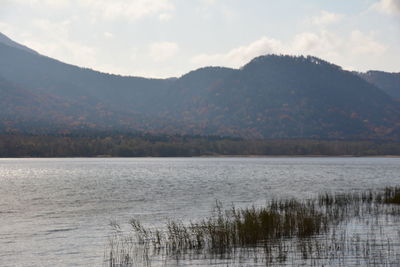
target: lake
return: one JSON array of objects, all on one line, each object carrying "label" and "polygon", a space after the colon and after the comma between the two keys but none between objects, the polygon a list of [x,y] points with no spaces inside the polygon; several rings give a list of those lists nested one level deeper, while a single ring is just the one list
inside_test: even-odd
[{"label": "lake", "polygon": [[208,215],[217,199],[227,208],[233,204],[239,207],[256,206],[261,205],[272,198],[311,198],[322,192],[342,192],[398,186],[400,182],[400,158],[334,158],[326,157],[292,158],[278,157],[280,158],[114,158],[34,159],[0,159],[0,266],[102,266],[108,236],[111,230],[109,225],[111,221],[116,221],[124,225],[133,217],[146,224],[155,226],[162,225],[169,219],[195,220]]}]

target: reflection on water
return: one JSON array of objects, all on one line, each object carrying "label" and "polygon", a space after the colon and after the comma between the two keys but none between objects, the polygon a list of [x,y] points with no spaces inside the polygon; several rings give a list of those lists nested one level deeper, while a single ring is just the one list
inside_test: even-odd
[{"label": "reflection on water", "polygon": [[105,245],[110,232],[109,222],[113,220],[124,223],[133,217],[148,225],[157,226],[171,219],[194,220],[207,216],[216,199],[220,200],[225,207],[231,206],[244,207],[252,205],[259,206],[272,198],[296,197],[301,199],[313,197],[320,192],[342,192],[350,190],[360,190],[399,185],[400,159],[380,158],[200,158],[181,159],[0,159],[0,261],[2,266],[97,266],[102,264]]}]

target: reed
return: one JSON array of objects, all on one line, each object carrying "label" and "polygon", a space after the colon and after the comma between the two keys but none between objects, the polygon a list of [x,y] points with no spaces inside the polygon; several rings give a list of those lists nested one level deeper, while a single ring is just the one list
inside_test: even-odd
[{"label": "reed", "polygon": [[400,204],[400,188],[387,188],[385,189],[384,198],[384,202],[387,204]]},{"label": "reed", "polygon": [[378,249],[382,256],[375,259],[385,261],[384,254],[390,252],[393,248],[391,241],[382,241],[385,237],[376,237],[372,234],[365,239],[359,238],[359,242],[355,242],[354,236],[349,237],[344,229],[347,224],[355,220],[360,224],[382,226],[380,216],[400,216],[399,207],[388,204],[400,204],[400,186],[377,191],[354,192],[338,194],[324,193],[313,199],[299,201],[294,199],[284,200],[272,200],[263,207],[236,208],[224,209],[221,203],[217,201],[213,211],[209,217],[196,222],[184,223],[180,221],[168,221],[165,226],[159,229],[147,228],[134,219],[130,220],[131,230],[129,238],[118,237],[110,246],[107,261],[110,267],[124,266],[142,266],[151,261],[151,256],[165,258],[192,258],[201,254],[206,258],[219,256],[234,259],[242,258],[242,253],[252,251],[253,258],[259,260],[260,254],[265,265],[274,264],[296,260],[297,264],[299,260],[305,261],[309,264],[314,262],[316,266],[343,258],[346,253],[351,253],[355,255],[364,263],[369,263],[368,253]]}]

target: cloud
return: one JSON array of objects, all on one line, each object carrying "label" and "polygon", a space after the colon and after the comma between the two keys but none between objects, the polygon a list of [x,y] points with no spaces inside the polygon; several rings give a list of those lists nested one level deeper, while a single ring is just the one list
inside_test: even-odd
[{"label": "cloud", "polygon": [[200,0],[202,4],[208,5],[212,5],[216,4],[217,0]]},{"label": "cloud", "polygon": [[65,8],[69,7],[78,8],[85,8],[92,18],[108,20],[123,19],[133,21],[149,16],[156,16],[173,11],[175,7],[171,0],[0,0],[10,4],[15,4],[37,8]]},{"label": "cloud", "polygon": [[319,32],[304,32],[296,35],[290,43],[286,45],[286,47],[284,50],[291,54],[296,54],[298,55],[303,54],[307,54],[324,57],[334,57],[341,53],[345,50],[343,47],[344,43],[342,38],[331,32],[327,31],[321,31]]},{"label": "cloud", "polygon": [[72,1],[68,0],[11,0],[9,2],[20,4],[28,5],[33,6],[42,6],[44,5],[56,8],[64,8],[70,5]]},{"label": "cloud", "polygon": [[372,9],[376,10],[382,13],[390,15],[395,15],[400,16],[400,0],[379,0],[379,2],[372,5]]},{"label": "cloud", "polygon": [[66,41],[60,42],[56,40],[46,41],[39,41],[33,40],[25,42],[27,46],[43,54],[71,64],[74,64],[80,66],[88,67],[96,69],[97,67],[96,61],[97,55],[97,50],[92,47],[83,45],[83,44],[71,41]]},{"label": "cloud", "polygon": [[378,56],[384,53],[387,49],[387,47],[374,39],[373,35],[368,35],[361,32],[362,31],[354,30],[356,31],[352,31],[350,41],[351,49],[352,53],[360,55],[369,55],[371,56],[376,55]]},{"label": "cloud", "polygon": [[136,61],[137,60],[139,55],[137,47],[131,47],[130,50],[130,58],[132,61]]},{"label": "cloud", "polygon": [[108,32],[104,32],[103,35],[106,39],[112,39],[114,36],[112,33]]},{"label": "cloud", "polygon": [[11,31],[12,27],[8,24],[0,21],[0,32],[5,34],[7,35],[11,35]]},{"label": "cloud", "polygon": [[82,6],[90,10],[92,16],[106,20],[125,19],[133,21],[149,16],[163,14],[163,13],[173,11],[176,7],[168,0],[100,0],[79,0],[78,2],[80,6]]},{"label": "cloud", "polygon": [[366,58],[379,58],[386,52],[387,47],[375,39],[372,34],[366,34],[360,31],[356,30],[351,32],[346,36],[340,36],[332,32],[327,31],[313,32],[305,32],[298,34],[288,41],[284,41],[271,38],[265,36],[249,44],[232,49],[226,53],[212,54],[203,54],[197,55],[192,58],[192,63],[198,67],[206,65],[213,65],[233,67],[241,67],[255,57],[262,55],[271,54],[311,55],[317,56],[335,63],[344,65],[345,68],[352,60],[361,62]]},{"label": "cloud", "polygon": [[20,36],[23,44],[35,50],[44,55],[52,57],[63,61],[81,66],[96,68],[96,64],[98,52],[96,48],[85,44],[81,42],[72,40],[70,35],[71,27],[71,23],[69,20],[59,21],[52,21],[44,19],[37,19],[32,21],[30,26],[37,30],[33,34],[32,28],[28,31],[21,32]]},{"label": "cloud", "polygon": [[264,37],[254,42],[247,45],[238,47],[233,49],[227,53],[215,54],[201,54],[196,56],[192,59],[192,63],[198,66],[211,65],[221,65],[234,67],[238,67],[242,65],[257,56],[270,53],[275,53],[281,49],[282,45],[280,41],[271,38]]},{"label": "cloud", "polygon": [[360,65],[368,61],[381,61],[381,57],[387,51],[388,47],[376,40],[373,34],[366,34],[358,30],[355,30],[344,36],[328,31],[322,31],[318,33],[313,33],[307,32],[296,35],[293,40],[285,49],[285,53],[300,55],[310,55],[317,56],[340,65],[347,69],[349,69],[351,65]]},{"label": "cloud", "polygon": [[318,25],[324,25],[336,23],[342,19],[344,15],[340,14],[332,13],[325,11],[321,11],[321,13],[320,15],[315,17],[311,20],[313,24]]},{"label": "cloud", "polygon": [[168,13],[163,13],[161,14],[160,14],[158,18],[159,18],[160,21],[165,22],[170,21],[172,18],[173,17],[172,14]]},{"label": "cloud", "polygon": [[149,52],[150,57],[154,60],[154,61],[159,62],[167,60],[171,58],[177,54],[179,50],[179,45],[173,42],[158,42],[150,45]]}]

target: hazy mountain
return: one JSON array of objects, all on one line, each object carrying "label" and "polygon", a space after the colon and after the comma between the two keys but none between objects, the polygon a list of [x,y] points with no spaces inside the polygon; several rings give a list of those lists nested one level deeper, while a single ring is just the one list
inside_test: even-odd
[{"label": "hazy mountain", "polygon": [[1,120],[2,130],[12,129],[34,131],[35,125],[43,131],[66,131],[79,128],[100,129],[118,129],[168,133],[228,135],[255,138],[366,138],[397,137],[399,133],[400,113],[399,105],[389,95],[353,73],[344,71],[339,67],[314,57],[269,56],[258,57],[240,69],[212,67],[202,68],[188,73],[179,78],[169,79],[148,79],[137,77],[126,77],[102,73],[66,64],[50,58],[0,42],[0,87],[2,111]]},{"label": "hazy mountain", "polygon": [[59,124],[67,119],[71,110],[67,108],[68,104],[64,101],[60,104],[58,99],[45,94],[38,94],[15,85],[0,77],[0,115],[1,113],[0,127],[1,131],[12,132],[21,128],[26,130],[36,132],[41,130],[38,129],[48,129],[51,127],[57,128]]},{"label": "hazy mountain", "polygon": [[5,35],[0,32],[0,43],[16,48],[35,54],[39,54],[37,52],[27,47],[16,42],[15,42],[9,38]]},{"label": "hazy mountain", "polygon": [[[24,131],[32,133],[64,133],[72,130],[96,128],[99,130],[119,129],[128,129],[132,130],[136,128],[140,129],[136,122],[138,120],[143,120],[142,116],[132,114],[115,113],[103,106],[89,105],[61,97],[41,91],[28,89],[12,83],[6,80],[0,76],[0,112],[1,116],[0,123],[0,131],[11,132]],[[122,120],[126,121],[125,124],[118,122]]]},{"label": "hazy mountain", "polygon": [[[183,110],[177,111],[181,115],[179,119],[188,122],[195,121],[207,126],[220,134],[233,134],[257,137],[280,138],[284,137],[347,138],[355,138],[389,135],[398,131],[400,114],[398,105],[386,94],[374,86],[349,72],[343,70],[339,67],[313,57],[263,56],[252,61],[239,70],[233,71],[226,77],[203,87],[203,96],[191,101]],[[188,85],[182,88],[192,88]]]},{"label": "hazy mountain", "polygon": [[400,73],[391,73],[379,71],[369,71],[365,73],[358,73],[360,76],[369,82],[375,85],[387,93],[387,94],[400,101]]}]

